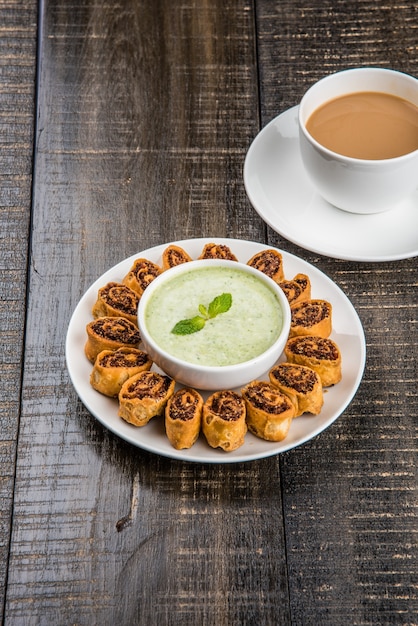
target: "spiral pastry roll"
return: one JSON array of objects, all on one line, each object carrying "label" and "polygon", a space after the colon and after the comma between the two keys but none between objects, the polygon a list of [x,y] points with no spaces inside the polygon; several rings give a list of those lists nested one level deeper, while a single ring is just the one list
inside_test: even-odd
[{"label": "spiral pastry roll", "polygon": [[146,371],[135,375],[127,380],[123,385],[119,393],[119,416],[127,422],[139,427],[146,425],[152,417],[162,415],[168,401],[174,392],[175,385],[175,381],[167,376],[158,373],[153,371]]},{"label": "spiral pastry roll", "polygon": [[342,379],[342,363],[341,354],[337,344],[329,338],[324,338],[316,336],[300,336],[289,339],[285,347],[284,352],[286,357],[289,362],[307,366],[314,370],[320,377],[323,387],[334,385]]},{"label": "spiral pastry roll", "polygon": [[140,341],[140,334],[137,326],[130,321],[123,317],[114,317],[104,316],[96,319],[86,325],[87,339],[85,346],[85,353],[90,362],[94,363],[98,354],[104,350],[116,350],[122,347],[137,348]]},{"label": "spiral pastry roll", "polygon": [[202,425],[202,429],[208,443],[213,448],[219,447],[228,452],[232,451],[243,445],[246,432],[247,432],[245,404],[243,398],[236,392],[229,390],[217,391],[207,399],[203,406]]},{"label": "spiral pastry roll", "polygon": [[123,384],[127,379],[140,372],[149,370],[152,366],[152,362],[147,353],[138,349],[122,347],[115,351],[105,350],[99,353],[95,361],[94,365],[90,378],[90,382],[93,388],[105,395],[111,397],[117,397]]},{"label": "spiral pastry roll", "polygon": [[284,280],[284,273],[282,256],[276,249],[267,249],[259,252],[249,259],[247,265],[254,267],[268,276],[278,283]]},{"label": "spiral pastry roll", "polygon": [[302,292],[300,285],[296,281],[292,280],[285,280],[278,283],[280,287],[284,293],[290,305],[296,304],[301,301],[300,299]]},{"label": "spiral pastry roll", "polygon": [[293,280],[300,286],[301,290],[300,301],[305,301],[311,299],[311,284],[310,279],[308,275],[301,273],[299,273],[294,276]]},{"label": "spiral pastry roll", "polygon": [[119,317],[125,317],[137,326],[137,312],[139,300],[138,294],[125,285],[114,282],[110,282],[99,290],[97,300],[93,307],[92,312],[94,318],[106,316]]},{"label": "spiral pastry roll", "polygon": [[192,259],[190,256],[182,247],[172,244],[167,247],[164,251],[162,255],[162,270],[165,271],[178,265],[191,261]]},{"label": "spiral pastry roll", "polygon": [[208,243],[204,247],[198,259],[222,259],[234,261],[238,260],[227,245],[222,244]]},{"label": "spiral pastry roll", "polygon": [[169,399],[165,409],[165,424],[167,436],[172,446],[176,449],[188,449],[194,444],[198,437],[200,432],[203,403],[203,399],[199,393],[195,390],[190,388],[181,388]]},{"label": "spiral pastry roll", "polygon": [[289,337],[304,335],[316,335],[326,338],[331,334],[332,328],[332,307],[330,303],[324,300],[315,299],[301,302],[291,306],[291,323]]},{"label": "spiral pastry roll", "polygon": [[122,283],[127,286],[141,296],[146,288],[158,275],[162,273],[162,269],[156,264],[144,258],[138,258],[134,263],[127,275],[123,278]]},{"label": "spiral pastry roll", "polygon": [[258,437],[270,441],[281,441],[286,437],[289,431],[292,420],[295,415],[295,407],[291,399],[272,384],[268,382],[254,380],[241,390],[246,406],[248,430]]},{"label": "spiral pastry roll", "polygon": [[303,274],[298,274],[291,280],[286,280],[279,282],[279,285],[285,294],[288,301],[291,306],[297,303],[309,300],[311,296],[310,280],[308,276]]},{"label": "spiral pastry roll", "polygon": [[272,368],[269,373],[269,377],[272,384],[291,399],[295,407],[295,417],[299,416],[306,412],[311,413],[315,415],[320,413],[323,405],[323,393],[321,380],[319,376],[315,371],[308,367],[292,363],[281,363]]}]

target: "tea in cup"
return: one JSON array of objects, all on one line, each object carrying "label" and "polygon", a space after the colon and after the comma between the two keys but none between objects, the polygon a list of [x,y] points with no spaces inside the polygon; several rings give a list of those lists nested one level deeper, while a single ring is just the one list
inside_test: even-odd
[{"label": "tea in cup", "polygon": [[418,80],[411,76],[393,70],[377,68],[356,68],[342,71],[328,76],[315,83],[303,96],[299,109],[299,133],[301,156],[306,172],[321,196],[336,207],[354,213],[377,213],[391,209],[414,192],[418,184]]}]

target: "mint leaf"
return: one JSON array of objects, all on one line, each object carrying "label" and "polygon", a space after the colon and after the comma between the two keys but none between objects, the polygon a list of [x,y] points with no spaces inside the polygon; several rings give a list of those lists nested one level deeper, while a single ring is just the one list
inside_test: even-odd
[{"label": "mint leaf", "polygon": [[222,313],[227,312],[232,305],[232,296],[228,293],[224,293],[214,298],[207,308],[202,304],[199,305],[198,309],[201,314],[189,319],[185,319],[177,322],[171,331],[173,334],[182,335],[192,334],[201,330],[204,326],[207,320],[211,319]]},{"label": "mint leaf", "polygon": [[222,313],[227,312],[231,308],[232,304],[232,298],[231,294],[227,293],[223,293],[222,295],[215,297],[211,303],[210,303],[208,308],[209,318],[213,318]]},{"label": "mint leaf", "polygon": [[182,320],[175,324],[171,332],[178,335],[185,335],[192,334],[199,331],[204,327],[205,323],[205,319],[199,316],[195,316],[194,318]]}]

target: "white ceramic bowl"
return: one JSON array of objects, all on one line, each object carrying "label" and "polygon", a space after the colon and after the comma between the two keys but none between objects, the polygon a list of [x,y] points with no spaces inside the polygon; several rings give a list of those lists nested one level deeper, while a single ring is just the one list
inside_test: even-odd
[{"label": "white ceramic bowl", "polygon": [[[144,292],[140,300],[138,311],[138,319],[143,345],[153,361],[168,375],[173,378],[179,383],[199,389],[216,390],[239,387],[259,377],[270,369],[281,355],[288,337],[290,326],[290,308],[287,300],[282,290],[273,280],[258,270],[239,262],[222,260],[196,260],[175,267],[164,272],[153,281]],[[282,326],[279,334],[272,345],[260,354],[243,362],[230,365],[205,365],[193,363],[185,359],[174,356],[160,346],[151,335],[147,323],[147,308],[158,290],[169,290],[169,283],[183,274],[188,281],[187,273],[217,266],[229,269],[234,271],[239,270],[254,277],[269,289],[277,303],[278,310],[282,317]],[[193,311],[197,309],[197,301],[193,306]]]},{"label": "white ceramic bowl", "polygon": [[342,71],[325,77],[308,89],[301,101],[299,109],[299,130],[301,157],[307,173],[320,195],[336,207],[354,213],[376,213],[388,210],[396,206],[400,201],[413,193],[418,184],[418,150],[396,158],[380,160],[366,160],[347,157],[329,150],[317,142],[306,129],[306,123],[311,114],[320,106],[330,100],[351,93],[365,91],[381,92],[400,97],[418,106],[418,80],[411,76],[393,70],[378,68],[356,68]]}]

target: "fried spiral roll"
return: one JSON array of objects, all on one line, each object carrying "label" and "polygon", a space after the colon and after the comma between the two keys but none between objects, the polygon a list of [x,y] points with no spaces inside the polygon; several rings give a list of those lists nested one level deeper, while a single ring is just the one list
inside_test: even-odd
[{"label": "fried spiral roll", "polygon": [[285,280],[278,283],[280,287],[284,293],[290,305],[296,304],[301,301],[300,298],[302,291],[301,287],[296,281],[292,280]]},{"label": "fried spiral roll", "polygon": [[316,415],[320,413],[323,405],[323,393],[321,380],[319,376],[315,371],[308,367],[293,363],[280,363],[272,368],[269,373],[269,377],[272,384],[291,399],[295,407],[295,417],[299,416],[306,412]]},{"label": "fried spiral roll", "polygon": [[284,273],[282,255],[276,249],[265,249],[252,256],[246,264],[257,269],[271,278],[278,283],[284,280]]},{"label": "fried spiral roll", "polygon": [[164,251],[162,255],[162,270],[165,271],[168,269],[187,262],[192,261],[192,259],[188,253],[184,249],[179,246],[172,244],[167,247]]},{"label": "fried spiral roll", "polygon": [[122,347],[137,348],[140,341],[140,335],[138,327],[124,317],[115,317],[103,316],[92,321],[86,326],[87,338],[85,346],[85,353],[90,362],[94,363],[98,354],[104,350],[116,350]]},{"label": "fried spiral roll", "polygon": [[149,422],[152,417],[162,415],[168,401],[174,392],[175,385],[175,381],[167,376],[158,373],[153,371],[146,371],[135,375],[127,380],[123,385],[119,394],[119,416],[127,422],[139,427],[143,426]]},{"label": "fried spiral roll", "polygon": [[146,288],[158,275],[162,273],[162,269],[156,264],[144,258],[140,258],[135,260],[128,274],[123,278],[122,283],[127,286],[141,296]]},{"label": "fried spiral roll", "polygon": [[332,307],[330,303],[324,300],[315,299],[301,302],[291,306],[291,323],[289,337],[304,335],[317,335],[325,338],[329,336],[332,330]]},{"label": "fried spiral roll", "polygon": [[227,245],[222,244],[208,243],[204,247],[198,259],[222,259],[234,261],[238,260]]},{"label": "fried spiral roll", "polygon": [[316,336],[300,336],[289,339],[286,344],[284,351],[286,357],[289,362],[304,365],[311,368],[320,376],[322,384],[325,387],[338,383],[342,377],[342,360],[340,351],[337,344],[329,338],[324,338]]},{"label": "fried spiral roll", "polygon": [[95,361],[90,378],[90,382],[93,388],[105,395],[111,397],[117,397],[123,384],[127,379],[140,372],[149,370],[152,365],[152,361],[146,352],[133,348],[122,347],[115,351],[105,350],[99,353]]},{"label": "fried spiral roll", "polygon": [[292,420],[295,415],[295,408],[290,398],[284,394],[270,382],[254,380],[242,389],[242,393],[246,406],[248,430],[258,437],[270,441],[282,441],[288,434]]},{"label": "fried spiral roll", "polygon": [[137,326],[137,312],[139,300],[139,295],[126,285],[113,282],[109,282],[103,287],[99,289],[97,300],[93,307],[92,312],[94,318],[106,316],[119,317],[125,317]]},{"label": "fried spiral roll", "polygon": [[284,292],[289,303],[291,305],[304,301],[309,300],[311,296],[311,291],[310,280],[308,276],[303,274],[298,274],[292,279],[279,282],[279,285]]},{"label": "fried spiral roll", "polygon": [[202,423],[202,429],[208,443],[211,447],[215,448],[219,447],[228,452],[232,451],[243,445],[246,432],[247,432],[245,404],[243,398],[236,392],[229,390],[216,391],[207,399],[203,406]]},{"label": "fried spiral roll", "polygon": [[168,402],[165,408],[165,424],[167,436],[172,446],[176,449],[182,449],[189,448],[194,444],[198,437],[200,432],[203,403],[203,398],[197,391],[191,388],[182,388],[175,392]]},{"label": "fried spiral roll", "polygon": [[293,280],[300,286],[301,292],[300,301],[303,301],[311,299],[311,284],[310,279],[308,275],[301,273],[299,273],[294,276]]}]

